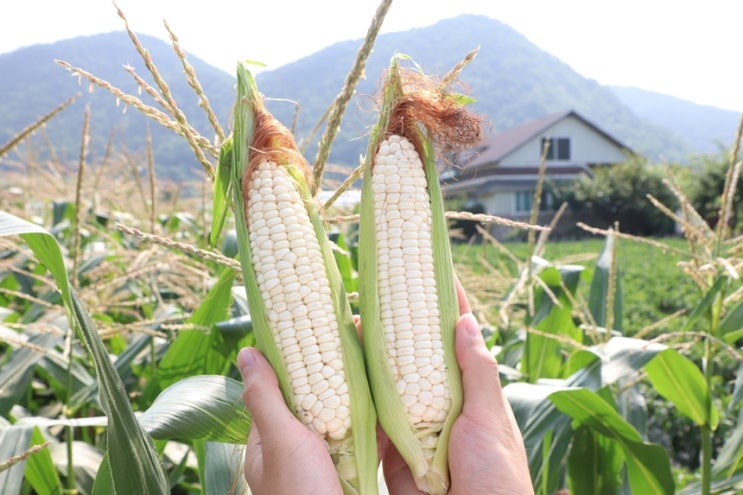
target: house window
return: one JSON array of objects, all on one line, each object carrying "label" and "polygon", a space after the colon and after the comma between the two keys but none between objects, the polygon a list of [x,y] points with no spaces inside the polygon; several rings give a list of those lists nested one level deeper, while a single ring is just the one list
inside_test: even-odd
[{"label": "house window", "polygon": [[[517,213],[530,212],[532,208],[533,204],[534,191],[515,191],[515,210]],[[540,211],[552,211],[554,207],[554,196],[549,192],[543,190],[541,197],[539,208]]]},{"label": "house window", "polygon": [[531,211],[532,207],[534,191],[516,191],[515,196],[516,203],[515,212],[527,212]]},{"label": "house window", "polygon": [[[570,148],[570,138],[549,138],[549,146],[546,157],[547,160],[570,160],[571,153]],[[544,146],[547,141],[546,137],[541,139],[540,158],[544,150]]]}]

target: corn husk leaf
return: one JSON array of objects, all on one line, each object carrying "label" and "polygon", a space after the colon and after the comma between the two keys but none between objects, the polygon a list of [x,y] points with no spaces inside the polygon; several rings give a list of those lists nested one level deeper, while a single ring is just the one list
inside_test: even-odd
[{"label": "corn husk leaf", "polygon": [[461,377],[454,353],[454,327],[459,314],[448,233],[432,142],[422,129],[420,135],[425,156],[420,157],[424,164],[432,206],[432,221],[433,249],[440,318],[446,357],[447,375],[452,401],[452,406],[439,437],[432,464],[428,465],[419,438],[429,432],[417,431],[410,423],[401,399],[396,392],[396,380],[388,363],[380,314],[377,273],[374,195],[372,189],[373,162],[379,143],[386,138],[387,128],[395,103],[405,94],[399,74],[398,58],[405,60],[406,56],[398,56],[392,60],[384,90],[383,102],[378,122],[372,131],[366,158],[362,192],[360,229],[359,278],[360,304],[364,333],[364,344],[370,383],[380,423],[410,468],[418,487],[432,493],[446,493],[449,484],[448,465],[448,451],[449,435],[454,421],[461,411],[462,403]]},{"label": "corn husk leaf", "polygon": [[216,246],[218,240],[226,219],[230,204],[232,180],[231,182],[232,166],[232,137],[230,136],[222,145],[220,149],[220,154],[215,174],[213,193],[213,204],[212,213],[213,219],[209,239],[209,245],[212,247]]},{"label": "corn husk leaf", "polygon": [[[351,495],[377,493],[376,417],[364,369],[363,354],[339,271],[323,223],[304,178],[304,171],[295,163],[277,163],[285,166],[304,202],[320,245],[329,281],[341,338],[343,361],[351,399],[352,433],[351,438],[342,440],[337,445],[331,442],[329,448],[339,474],[344,493]],[[244,207],[247,200],[242,195],[241,185],[249,163],[250,145],[255,128],[254,112],[263,108],[254,78],[244,66],[240,65],[238,69],[238,96],[234,113],[233,174],[233,186],[237,236],[243,276],[257,345],[272,366],[277,376],[287,406],[300,419],[291,388],[289,375],[273,336],[274,332],[268,320],[264,301],[257,283],[253,266]],[[358,474],[348,477],[347,472],[354,472]],[[353,465],[353,470],[347,469],[350,461]]]}]

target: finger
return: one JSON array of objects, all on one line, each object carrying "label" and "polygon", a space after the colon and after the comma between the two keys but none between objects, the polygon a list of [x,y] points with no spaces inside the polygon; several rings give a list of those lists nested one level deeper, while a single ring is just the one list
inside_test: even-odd
[{"label": "finger", "polygon": [[250,430],[247,442],[244,469],[244,475],[250,484],[253,480],[260,479],[263,467],[263,460],[260,435],[259,431],[255,424],[252,424]]},{"label": "finger", "polygon": [[377,423],[376,428],[376,439],[378,462],[382,460],[385,456],[388,449],[394,449],[394,446],[392,446],[391,441],[379,423]]},{"label": "finger", "polygon": [[402,493],[414,495],[417,494],[423,495],[425,493],[418,490],[409,467],[394,446],[390,445],[390,447],[385,454],[382,461],[385,482],[390,493]]},{"label": "finger", "polygon": [[251,414],[253,423],[258,429],[263,440],[270,441],[274,438],[281,439],[282,433],[286,433],[287,426],[297,420],[287,408],[279,387],[277,378],[272,368],[263,356],[256,348],[244,348],[239,352],[237,360],[238,366],[243,377],[243,401]]},{"label": "finger", "polygon": [[504,404],[505,406],[511,431],[514,432],[514,436],[519,447],[520,447],[520,451],[525,451],[525,444],[516,417],[510,404],[507,399]]},{"label": "finger", "polygon": [[471,308],[465,291],[458,278],[456,274],[454,274],[454,278],[457,295],[460,314],[461,315],[468,313],[471,313]]},{"label": "finger", "polygon": [[361,319],[360,315],[353,314],[353,321],[356,328],[357,334],[359,339],[363,344],[363,339],[361,325]]},{"label": "finger", "polygon": [[462,372],[462,382],[464,397],[464,407],[488,410],[499,409],[503,407],[503,398],[497,363],[495,359],[488,350],[477,321],[471,313],[466,313],[459,317],[456,324],[455,339],[455,350],[458,363]]}]

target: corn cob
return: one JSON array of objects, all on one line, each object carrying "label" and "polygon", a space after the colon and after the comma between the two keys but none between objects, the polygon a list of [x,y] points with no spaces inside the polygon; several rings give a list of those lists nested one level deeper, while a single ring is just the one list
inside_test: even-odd
[{"label": "corn cob", "polygon": [[454,353],[454,325],[459,314],[447,227],[436,167],[433,137],[452,134],[445,128],[453,123],[467,124],[452,132],[473,141],[479,140],[479,126],[468,120],[459,105],[444,95],[429,91],[416,91],[415,80],[410,81],[394,59],[386,83],[379,121],[373,131],[369,146],[362,190],[359,253],[360,306],[369,379],[380,423],[410,468],[419,489],[430,494],[446,494],[449,486],[448,445],[451,428],[462,407],[461,377]]},{"label": "corn cob", "polygon": [[237,224],[241,263],[257,344],[275,370],[287,405],[300,420],[324,440],[335,463],[345,494],[377,494],[376,418],[365,373],[363,354],[340,276],[322,222],[310,195],[308,185],[309,167],[297,149],[291,134],[263,108],[253,78],[244,67],[238,66],[238,100],[235,111],[235,127],[233,135],[233,175]]}]

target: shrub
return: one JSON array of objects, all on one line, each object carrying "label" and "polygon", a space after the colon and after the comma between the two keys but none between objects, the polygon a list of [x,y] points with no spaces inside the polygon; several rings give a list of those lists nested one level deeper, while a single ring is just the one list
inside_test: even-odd
[{"label": "shrub", "polygon": [[568,184],[550,183],[549,187],[554,195],[557,203],[567,202],[570,210],[576,221],[587,223],[603,228],[610,227],[618,221],[620,230],[627,233],[646,236],[651,235],[658,236],[673,234],[675,229],[674,221],[655,207],[647,197],[651,195],[673,211],[678,207],[678,201],[663,183],[664,174],[660,168],[638,159],[612,166],[594,168],[592,176],[583,176]]}]

